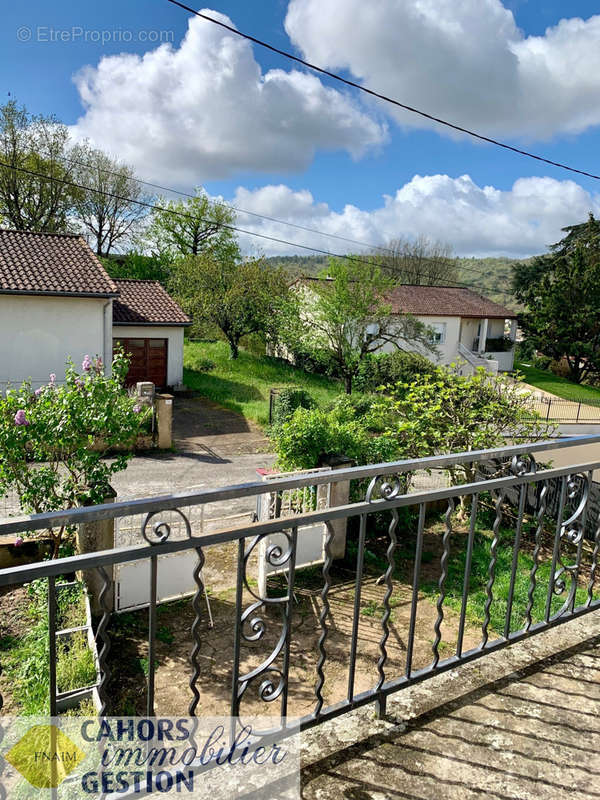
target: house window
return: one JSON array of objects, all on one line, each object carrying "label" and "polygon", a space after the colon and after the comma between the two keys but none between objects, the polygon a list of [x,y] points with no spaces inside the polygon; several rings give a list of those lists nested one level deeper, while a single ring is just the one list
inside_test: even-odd
[{"label": "house window", "polygon": [[440,344],[444,344],[446,340],[446,323],[430,323],[431,332],[430,337],[432,343],[436,345]]}]

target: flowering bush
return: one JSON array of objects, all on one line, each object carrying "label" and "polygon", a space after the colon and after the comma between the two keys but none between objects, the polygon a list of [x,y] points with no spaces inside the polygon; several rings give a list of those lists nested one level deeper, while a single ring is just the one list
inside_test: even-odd
[{"label": "flowering bush", "polygon": [[[18,495],[21,508],[25,513],[40,513],[86,505],[101,503],[107,495],[112,474],[124,470],[131,454],[119,453],[109,461],[103,457],[117,446],[132,446],[150,414],[150,409],[137,406],[135,398],[129,397],[123,387],[129,361],[120,351],[114,355],[111,376],[104,375],[102,359],[85,356],[81,373],[68,361],[64,385],[57,385],[56,376],[52,373],[48,384],[33,391],[30,383],[24,382],[19,389],[9,388],[4,397],[0,396],[0,497],[11,491]],[[53,543],[53,557],[58,556],[61,544],[75,532],[64,527],[47,531]]]}]

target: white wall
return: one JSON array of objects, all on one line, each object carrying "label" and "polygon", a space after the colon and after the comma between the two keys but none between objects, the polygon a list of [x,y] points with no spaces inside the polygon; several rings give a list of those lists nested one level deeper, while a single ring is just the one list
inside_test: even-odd
[{"label": "white wall", "polygon": [[169,386],[177,386],[183,383],[183,354],[184,328],[180,326],[135,326],[115,325],[112,329],[112,338],[167,338],[167,381]]},{"label": "white wall", "polygon": [[[446,328],[445,342],[437,345],[439,354],[437,359],[429,352],[422,348],[421,349],[411,343],[402,343],[401,338],[399,341],[403,349],[409,349],[418,352],[438,364],[445,364],[456,363],[459,357],[457,347],[460,334],[460,317],[440,317],[426,316],[421,317],[417,316],[420,321],[427,325],[440,324],[445,324]],[[387,343],[383,343],[378,352],[394,352],[396,349],[393,344]]]},{"label": "white wall", "polygon": [[7,382],[19,384],[26,379],[31,379],[34,387],[47,383],[50,373],[55,373],[59,382],[64,380],[66,358],[70,356],[78,369],[86,354],[92,357],[100,354],[109,364],[112,351],[106,352],[105,334],[109,338],[110,328],[105,332],[104,308],[108,301],[104,298],[90,298],[6,295],[0,295],[0,389],[5,389]]}]

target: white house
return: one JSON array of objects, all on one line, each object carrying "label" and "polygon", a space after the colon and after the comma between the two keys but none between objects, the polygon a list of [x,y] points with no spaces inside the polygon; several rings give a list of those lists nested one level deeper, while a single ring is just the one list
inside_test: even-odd
[{"label": "white house", "polygon": [[70,357],[78,366],[86,355],[101,356],[107,368],[111,364],[114,340],[122,342],[132,357],[128,383],[150,379],[160,387],[180,385],[183,377],[183,330],[191,321],[156,281],[113,281],[83,238],[73,235],[0,230],[0,388],[30,379],[35,387],[47,382],[50,373],[55,373],[59,382],[64,379],[66,358]]},{"label": "white house", "polygon": [[[413,349],[439,364],[458,364],[462,372],[471,372],[478,367],[485,367],[489,372],[512,371],[514,362],[514,342],[516,337],[517,313],[467,288],[439,286],[409,285],[405,284],[396,287],[384,298],[391,307],[393,315],[411,314],[431,328],[432,336],[438,351],[438,356],[398,339],[398,344],[404,349]],[[309,297],[314,281],[329,280],[317,278],[300,278],[295,285]],[[382,342],[378,352],[393,352],[396,348],[393,342]],[[367,329],[367,333],[376,337],[377,332],[375,323]]]},{"label": "white house", "polygon": [[[514,345],[517,327],[517,316],[515,312],[467,288],[439,286],[399,285],[386,298],[395,313],[411,314],[432,328],[434,341],[439,353],[437,358],[427,353],[423,353],[440,364],[463,363],[463,367],[470,370],[482,365],[491,372],[512,371],[514,363]],[[393,345],[384,344],[382,350],[393,350]]]}]

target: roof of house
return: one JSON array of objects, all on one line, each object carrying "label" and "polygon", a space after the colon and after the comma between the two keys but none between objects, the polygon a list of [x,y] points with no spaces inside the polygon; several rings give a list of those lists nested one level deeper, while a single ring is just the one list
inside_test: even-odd
[{"label": "roof of house", "polygon": [[505,319],[518,317],[515,312],[485,297],[470,289],[462,287],[431,286],[415,285],[401,285],[394,288],[386,298],[391,304],[394,313],[408,313],[419,316],[447,316],[483,318],[496,318]]},{"label": "roof of house", "polygon": [[77,235],[5,230],[0,229],[0,293],[51,295],[112,297],[118,292],[115,284],[83,238]]},{"label": "roof of house", "polygon": [[170,296],[158,281],[148,280],[116,279],[115,283],[120,295],[113,301],[113,325],[150,325],[179,326],[191,324],[191,320]]},{"label": "roof of house", "polygon": [[[391,304],[392,312],[397,314],[407,313],[419,316],[450,316],[466,318],[493,318],[508,319],[517,318],[517,313],[489,299],[466,287],[432,286],[407,284],[397,286],[386,295],[386,301]],[[315,281],[330,281],[330,278],[319,278],[310,276],[298,279],[293,283],[307,283]]]}]

